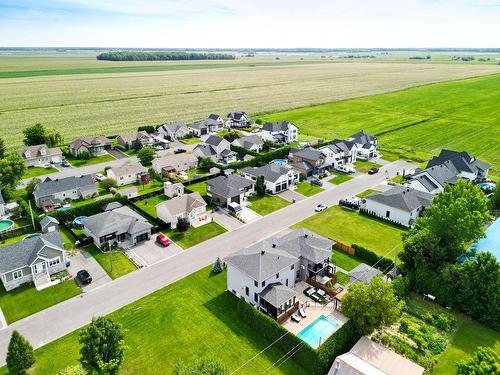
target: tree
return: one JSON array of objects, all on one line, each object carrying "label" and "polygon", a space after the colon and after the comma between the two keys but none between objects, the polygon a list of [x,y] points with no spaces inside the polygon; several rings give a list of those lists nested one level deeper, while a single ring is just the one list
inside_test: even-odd
[{"label": "tree", "polygon": [[143,146],[140,140],[136,139],[136,140],[132,142],[131,147],[135,152],[139,152],[143,147]]},{"label": "tree", "polygon": [[211,158],[207,157],[199,157],[198,160],[198,164],[199,168],[206,171],[210,169],[212,167],[216,165],[212,160]]},{"label": "tree", "polygon": [[210,358],[205,357],[197,360],[193,363],[179,363],[175,365],[174,371],[174,375],[230,375],[227,367],[218,360]]},{"label": "tree", "polygon": [[217,274],[217,273],[221,273],[223,270],[223,264],[220,258],[218,257],[214,263],[213,268],[213,272]]},{"label": "tree", "polygon": [[[498,187],[495,190],[491,199],[491,204],[494,209],[500,209],[500,181],[498,181],[496,186]],[[1,143],[0,146],[1,148]]]},{"label": "tree", "polygon": [[19,154],[13,152],[11,153],[7,153],[3,159],[0,159],[0,190],[8,195],[11,191],[15,190],[19,182],[22,178],[26,169],[25,162]]},{"label": "tree", "polygon": [[156,155],[154,149],[148,146],[149,147],[144,147],[138,152],[137,156],[139,159],[142,165],[145,166],[151,165],[152,160],[154,159]]},{"label": "tree", "polygon": [[69,366],[58,372],[58,375],[85,375],[87,374],[85,370],[83,369],[81,365],[75,365],[73,366]]},{"label": "tree", "polygon": [[106,178],[101,182],[106,191],[110,191],[111,188],[116,187],[117,187],[117,182],[115,179],[111,178]]},{"label": "tree", "polygon": [[190,224],[187,218],[179,217],[177,221],[177,223],[176,228],[178,232],[186,232],[190,226]]},{"label": "tree", "polygon": [[34,352],[32,347],[28,341],[17,331],[14,330],[12,333],[11,339],[9,343],[6,361],[9,372],[16,375],[21,374],[25,374],[27,370],[33,366],[35,362]]},{"label": "tree", "polygon": [[365,335],[372,333],[378,327],[390,325],[396,321],[399,316],[404,305],[404,301],[398,301],[390,284],[384,281],[382,277],[376,277],[371,280],[370,286],[362,283],[354,284],[350,286],[348,292],[344,297],[342,301],[342,311],[344,315],[352,319],[358,332]]},{"label": "tree", "polygon": [[47,144],[48,147],[55,147],[63,144],[64,143],[64,139],[62,135],[58,130],[54,129],[47,129],[46,131],[45,129],[44,141],[43,143]]},{"label": "tree", "polygon": [[36,123],[36,124],[30,127],[28,127],[23,130],[24,138],[23,142],[27,146],[37,145],[45,143],[45,133],[46,135],[45,129],[42,124],[38,123]]},{"label": "tree", "polygon": [[120,325],[105,317],[93,318],[91,324],[80,333],[79,341],[83,345],[80,351],[81,357],[81,362],[84,369],[90,373],[96,373],[104,375],[113,375],[118,373],[123,359],[125,346],[124,342],[122,329]]},{"label": "tree", "polygon": [[92,158],[92,154],[87,150],[83,150],[78,153],[77,158],[81,160],[88,160]]},{"label": "tree", "polygon": [[457,364],[457,375],[479,375],[500,374],[500,358],[498,354],[491,348],[483,347],[478,347],[476,351],[472,355],[469,359],[462,361]]},{"label": "tree", "polygon": [[39,178],[33,178],[26,186],[26,190],[29,198],[33,197],[33,194],[36,187],[41,181]]},{"label": "tree", "polygon": [[5,143],[3,139],[1,137],[0,139],[0,159],[4,158],[6,149],[5,147]]},{"label": "tree", "polygon": [[225,139],[231,143],[242,136],[242,134],[240,131],[234,130],[230,130],[223,136],[224,138]]},{"label": "tree", "polygon": [[257,196],[261,197],[265,196],[266,190],[266,188],[264,176],[258,176],[256,182],[256,190]]}]

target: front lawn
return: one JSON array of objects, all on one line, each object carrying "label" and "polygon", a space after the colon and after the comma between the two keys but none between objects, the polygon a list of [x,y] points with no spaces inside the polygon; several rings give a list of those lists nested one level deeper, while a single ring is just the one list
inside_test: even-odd
[{"label": "front lawn", "polygon": [[353,177],[347,174],[340,173],[336,172],[332,172],[331,175],[333,176],[328,182],[335,185],[338,185],[350,180],[354,178]]},{"label": "front lawn", "polygon": [[352,256],[339,250],[335,249],[334,248],[332,259],[337,266],[347,271],[350,271],[360,264],[364,262],[362,259],[355,257],[357,256]]},{"label": "front lawn", "polygon": [[366,216],[361,215],[357,212],[342,208],[338,206],[333,206],[324,211],[318,213],[299,223],[294,225],[293,228],[299,228],[304,227],[312,231],[350,246],[352,244],[357,244],[375,252],[379,255],[394,259],[397,253],[401,249],[402,243],[401,236],[403,230],[379,220]]},{"label": "front lawn", "polygon": [[69,280],[64,282],[47,288],[40,291],[36,290],[33,284],[26,284],[7,292],[1,284],[0,287],[0,307],[4,314],[6,320],[8,324],[26,317],[77,295],[81,293],[81,289],[79,288],[74,280]]},{"label": "front lawn", "polygon": [[363,173],[367,173],[370,169],[374,167],[378,168],[381,166],[378,164],[373,162],[367,161],[363,161],[359,160],[355,162],[355,168],[357,172]]},{"label": "front lawn", "polygon": [[344,286],[348,284],[350,282],[350,278],[347,274],[340,271],[339,271],[335,273],[336,277],[336,280],[339,284]]},{"label": "front lawn", "polygon": [[32,178],[49,174],[58,172],[58,169],[54,167],[49,168],[39,167],[29,167],[31,168],[26,168],[25,172],[23,176],[23,179],[30,178]]},{"label": "front lawn", "polygon": [[255,195],[251,197],[247,200],[251,203],[250,208],[252,210],[263,216],[267,215],[271,213],[287,206],[291,204],[290,202],[277,195],[266,195],[263,197],[259,197]]},{"label": "front lawn", "polygon": [[74,167],[78,168],[86,166],[98,164],[107,162],[115,160],[115,158],[109,154],[105,154],[99,156],[93,157],[87,160],[84,160],[76,158],[70,155],[69,155],[65,157],[68,162]]},{"label": "front lawn", "polygon": [[98,249],[95,245],[91,245],[83,248],[85,251],[89,252],[113,280],[119,277],[127,274],[136,270],[136,267],[123,252],[119,251],[111,251],[111,257],[109,252],[103,252]]},{"label": "front lawn", "polygon": [[298,184],[296,189],[294,190],[298,193],[308,197],[312,196],[323,191],[324,191],[324,189],[318,186],[312,184],[306,181],[303,181]]},{"label": "front lawn", "polygon": [[378,190],[372,189],[368,189],[363,192],[358,194],[357,193],[357,197],[362,198],[364,198],[371,194],[371,193],[378,192]]},{"label": "front lawn", "polygon": [[164,194],[160,194],[155,196],[144,199],[134,202],[134,204],[143,210],[151,215],[151,216],[156,217],[156,205],[163,202],[168,200],[169,198]]},{"label": "front lawn", "polygon": [[226,229],[221,226],[215,222],[210,222],[212,223],[205,224],[197,228],[189,227],[187,231],[183,233],[178,232],[173,230],[166,231],[163,233],[184,249],[187,249],[200,243],[226,232]]},{"label": "front lawn", "polygon": [[[272,341],[264,339],[261,334],[243,322],[237,312],[238,299],[226,291],[226,272],[216,275],[211,273],[211,267],[207,267],[120,309],[108,315],[111,319],[122,325],[124,332],[124,341],[128,348],[125,352],[121,374],[172,374],[174,367],[178,361],[189,363],[198,358],[207,356],[219,359],[233,372],[246,363],[236,374],[261,374],[273,370],[272,375],[304,375],[308,373],[292,358],[282,362],[279,367],[275,363],[286,353],[270,345]],[[78,364],[80,358],[78,336],[80,332],[76,331],[35,350],[36,363],[34,373],[41,375],[53,375],[67,366]],[[9,373],[4,366],[0,371],[1,375]]]},{"label": "front lawn", "polygon": [[191,137],[193,138],[185,138],[180,140],[181,143],[188,145],[201,143],[202,141],[201,139],[196,137]]}]

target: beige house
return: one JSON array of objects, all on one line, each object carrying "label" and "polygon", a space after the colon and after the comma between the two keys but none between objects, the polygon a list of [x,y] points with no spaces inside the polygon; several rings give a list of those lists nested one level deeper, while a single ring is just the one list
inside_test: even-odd
[{"label": "beige house", "polygon": [[127,162],[120,166],[111,168],[107,170],[107,177],[116,180],[118,186],[121,186],[135,183],[139,179],[143,176],[147,175],[147,168],[141,165],[137,160],[133,162]]},{"label": "beige house", "polygon": [[181,183],[173,183],[169,181],[168,181],[164,183],[164,193],[167,197],[172,198],[174,198],[180,196],[184,194],[184,185]]},{"label": "beige house", "polygon": [[104,136],[92,136],[88,137],[84,137],[74,140],[69,146],[69,150],[72,155],[76,157],[83,151],[89,151],[93,156],[97,156],[105,153],[107,149],[112,149],[112,141]]},{"label": "beige house", "polygon": [[206,212],[206,203],[198,192],[194,192],[194,193],[183,195],[164,202],[156,206],[157,217],[166,223],[171,225],[171,228],[175,229],[179,218],[186,218],[192,227],[197,227],[211,221],[211,219]]},{"label": "beige house", "polygon": [[33,146],[23,147],[19,149],[19,153],[25,161],[27,167],[41,166],[48,163],[61,163],[63,158],[61,149],[59,147],[49,148],[46,144],[42,144]]},{"label": "beige house", "polygon": [[143,146],[149,146],[154,145],[155,139],[145,131],[137,131],[135,132],[127,133],[119,135],[116,139],[118,144],[129,149],[135,141],[139,140]]},{"label": "beige house", "polygon": [[183,153],[178,154],[169,154],[159,158],[155,158],[152,162],[152,167],[155,172],[160,174],[164,173],[173,172],[180,172],[199,167],[198,166],[198,158],[193,154]]}]

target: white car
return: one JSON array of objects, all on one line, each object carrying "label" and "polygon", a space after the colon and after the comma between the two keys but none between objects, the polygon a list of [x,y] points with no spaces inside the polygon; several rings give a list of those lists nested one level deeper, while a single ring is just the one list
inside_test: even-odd
[{"label": "white car", "polygon": [[328,207],[324,204],[320,204],[316,206],[315,209],[316,212],[320,212],[326,209]]},{"label": "white car", "polygon": [[97,173],[95,176],[97,181],[101,182],[102,181],[106,178],[105,177],[103,174]]},{"label": "white car", "polygon": [[52,166],[50,163],[45,163],[44,165],[43,163],[43,168],[49,169],[53,167]]},{"label": "white car", "polygon": [[155,150],[158,151],[164,150],[164,147],[160,145],[156,145],[158,146],[155,146]]}]

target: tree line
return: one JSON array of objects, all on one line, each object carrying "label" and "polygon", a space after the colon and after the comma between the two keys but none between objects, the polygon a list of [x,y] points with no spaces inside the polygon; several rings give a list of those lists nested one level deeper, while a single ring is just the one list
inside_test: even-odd
[{"label": "tree line", "polygon": [[181,60],[230,60],[235,59],[235,56],[223,53],[207,53],[185,52],[133,52],[130,51],[126,52],[105,52],[96,56],[97,60],[124,61],[158,61]]}]

